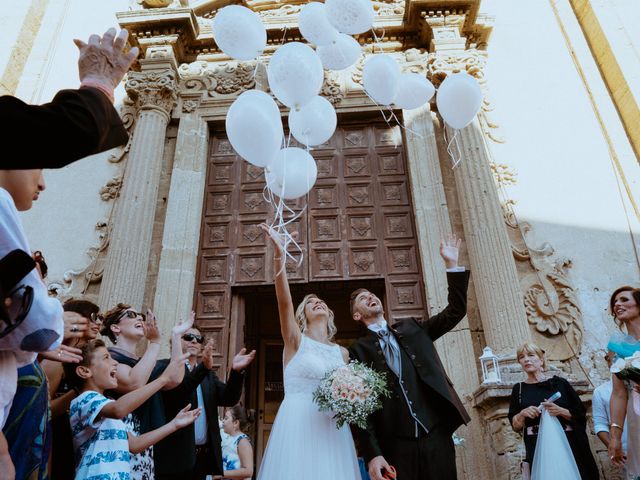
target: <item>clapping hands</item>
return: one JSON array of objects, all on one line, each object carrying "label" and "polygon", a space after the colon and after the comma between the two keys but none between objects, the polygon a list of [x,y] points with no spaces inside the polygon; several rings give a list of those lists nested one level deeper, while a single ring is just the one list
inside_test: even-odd
[{"label": "clapping hands", "polygon": [[256,351],[254,350],[247,354],[246,352],[246,348],[242,348],[234,357],[232,361],[232,369],[239,372],[247,368],[250,363],[252,362],[256,355]]},{"label": "clapping hands", "polygon": [[186,333],[193,325],[195,321],[195,312],[191,310],[191,312],[186,320],[182,320],[178,323],[172,327],[172,335],[175,337],[180,337]]},{"label": "clapping hands", "polygon": [[143,328],[146,339],[151,343],[160,343],[161,338],[161,334],[159,329],[155,315],[152,311],[148,309],[146,315],[146,320],[143,324]]}]

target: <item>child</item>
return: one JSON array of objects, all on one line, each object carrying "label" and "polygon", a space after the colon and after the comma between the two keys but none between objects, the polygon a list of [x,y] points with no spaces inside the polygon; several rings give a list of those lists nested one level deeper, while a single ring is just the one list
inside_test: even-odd
[{"label": "child", "polygon": [[227,435],[223,436],[223,459],[224,479],[250,479],[253,474],[253,450],[248,436],[241,431],[247,427],[251,420],[249,419],[245,410],[241,405],[236,405],[226,411],[223,421],[223,430]]},{"label": "child", "polygon": [[122,419],[142,404],[151,396],[183,373],[186,354],[171,361],[163,373],[155,380],[136,390],[124,395],[115,401],[104,397],[104,391],[117,388],[116,372],[118,363],[112,359],[103,341],[99,340],[90,340],[82,349],[82,361],[77,365],[65,364],[65,377],[80,390],[80,395],[71,402],[69,414],[76,456],[76,479],[97,478],[130,480],[130,453],[140,452],[181,428],[193,423],[200,413],[200,408],[190,410],[190,404],[180,411],[172,421],[157,429],[138,436],[128,434]]}]

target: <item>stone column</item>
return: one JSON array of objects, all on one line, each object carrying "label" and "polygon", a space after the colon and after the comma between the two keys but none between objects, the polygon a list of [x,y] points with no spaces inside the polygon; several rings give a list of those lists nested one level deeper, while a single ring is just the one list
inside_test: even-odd
[{"label": "stone column", "polygon": [[[452,231],[451,223],[444,190],[432,115],[428,104],[418,109],[402,112],[406,131],[406,151],[415,215],[416,230],[421,257],[429,314],[434,315],[446,307],[448,289],[444,264],[439,253],[439,241]],[[483,438],[479,412],[470,405],[469,396],[478,386],[477,360],[474,351],[467,317],[451,331],[436,341],[436,347],[446,370],[472,419],[469,427],[462,427],[456,433],[464,439],[467,445],[481,445]],[[470,448],[457,448],[458,471],[461,478],[483,467],[483,462],[479,455],[479,450]]]},{"label": "stone column", "polygon": [[154,311],[160,323],[164,338],[170,338],[167,334],[177,319],[185,319],[193,307],[193,297],[196,277],[200,227],[206,176],[208,136],[208,126],[195,110],[183,116],[180,120],[163,234],[162,247],[154,304]]},{"label": "stone column", "polygon": [[[452,231],[441,174],[434,128],[429,105],[417,109],[402,111],[406,129],[406,147],[408,167],[409,167],[417,233],[422,263],[429,314],[434,315],[446,307],[448,290],[444,264],[439,253],[440,240]],[[473,390],[478,384],[477,370],[475,364],[475,357],[466,317],[456,328],[440,339],[436,344],[440,355],[446,368],[457,387],[465,393]]]},{"label": "stone column", "polygon": [[137,309],[141,309],[145,290],[158,189],[165,143],[166,129],[175,100],[176,77],[175,62],[170,47],[148,48],[146,58],[141,60],[142,72],[129,72],[125,87],[128,94],[136,103],[139,109],[129,155],[125,169],[122,190],[118,201],[115,218],[111,228],[108,255],[99,296],[99,304],[102,309],[110,308],[118,302],[128,303]]},{"label": "stone column", "polygon": [[[503,217],[494,178],[490,168],[490,159],[483,135],[476,120],[471,124],[457,133],[457,137],[462,159],[454,171],[455,178],[469,256],[473,268],[475,290],[487,344],[492,348],[497,355],[513,356],[515,347],[530,339],[530,333],[514,259]],[[453,135],[453,131],[449,130],[449,139]]]}]

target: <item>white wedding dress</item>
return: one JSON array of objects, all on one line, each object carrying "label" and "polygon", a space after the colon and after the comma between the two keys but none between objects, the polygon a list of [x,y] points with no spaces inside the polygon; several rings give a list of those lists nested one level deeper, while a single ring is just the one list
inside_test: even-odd
[{"label": "white wedding dress", "polygon": [[345,363],[339,346],[320,343],[302,334],[298,350],[284,370],[284,387],[285,395],[274,422],[262,462],[257,476],[258,480],[361,480],[353,439],[348,425],[338,429],[329,412],[320,412],[312,397],[314,391],[327,371]]}]

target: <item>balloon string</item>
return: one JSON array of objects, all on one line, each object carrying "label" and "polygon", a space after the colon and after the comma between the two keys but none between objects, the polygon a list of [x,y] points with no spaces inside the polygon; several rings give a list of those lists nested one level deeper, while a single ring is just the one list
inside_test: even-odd
[{"label": "balloon string", "polygon": [[[447,144],[447,151],[453,163],[452,169],[455,169],[459,164],[462,159],[462,154],[458,139],[458,129],[454,129],[454,133],[453,137],[449,140],[447,140],[447,128],[445,124],[443,133],[444,139]],[[455,145],[455,151],[454,147]]]},{"label": "balloon string", "polygon": [[371,29],[374,39],[374,44],[372,47],[372,53],[374,53],[375,46],[377,46],[382,54],[383,52],[384,54],[384,50],[381,43],[385,36],[385,29],[382,30],[382,34],[380,38],[379,39],[375,32],[375,28]]},{"label": "balloon string", "polygon": [[[425,138],[420,133],[410,128],[405,126],[398,118],[393,110],[390,106],[384,106],[377,103],[375,99],[372,98],[363,87],[363,91],[368,98],[377,106],[385,122],[389,128],[395,128],[390,122],[395,119],[396,124],[407,132],[409,132],[421,139]],[[388,108],[389,112],[389,117],[386,116],[384,108]],[[394,145],[397,147],[397,144]]]}]

